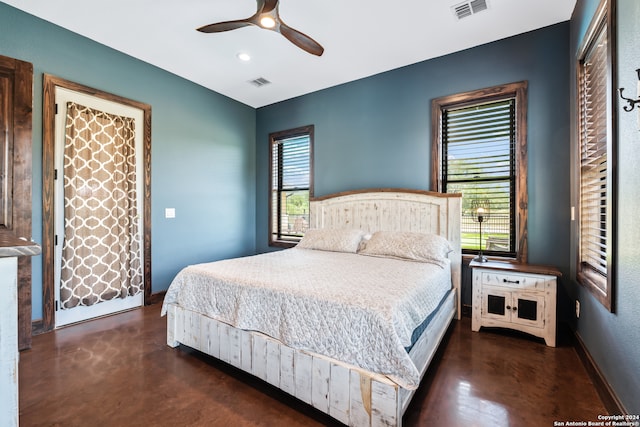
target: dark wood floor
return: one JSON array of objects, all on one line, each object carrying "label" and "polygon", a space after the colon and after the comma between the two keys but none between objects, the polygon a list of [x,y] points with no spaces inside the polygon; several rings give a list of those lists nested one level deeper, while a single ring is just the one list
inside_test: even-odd
[{"label": "dark wood floor", "polygon": [[[159,317],[160,306],[156,305],[66,328],[34,337],[32,349],[20,353],[20,426],[318,426],[335,424],[330,419],[272,387],[228,366],[184,348],[172,349],[165,344],[165,318]],[[539,341],[516,334],[492,331],[470,332],[470,318],[455,322],[404,418],[405,426],[553,426],[555,421],[595,421],[605,410],[574,350],[564,339],[557,348],[549,348]]]}]

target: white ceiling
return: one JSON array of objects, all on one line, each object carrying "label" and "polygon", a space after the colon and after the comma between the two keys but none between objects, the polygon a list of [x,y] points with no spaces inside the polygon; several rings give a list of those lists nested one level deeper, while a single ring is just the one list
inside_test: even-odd
[{"label": "white ceiling", "polygon": [[[461,20],[456,19],[451,7],[462,0],[280,0],[280,18],[288,25],[308,35],[324,46],[326,52],[320,57],[311,55],[293,45],[279,34],[254,27],[247,27],[223,33],[205,34],[195,31],[198,27],[214,22],[247,18],[256,11],[256,0],[111,0],[104,2],[81,0],[2,0],[8,4],[192,81],[255,108],[425,60],[568,20],[577,0],[487,0],[490,9]],[[258,88],[248,82],[260,76],[272,83]],[[239,52],[249,53],[253,59],[247,63],[241,62],[236,56]]]}]

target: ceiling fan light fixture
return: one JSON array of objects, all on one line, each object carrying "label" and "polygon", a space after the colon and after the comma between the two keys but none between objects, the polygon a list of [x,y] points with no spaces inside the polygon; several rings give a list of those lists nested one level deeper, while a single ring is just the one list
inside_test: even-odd
[{"label": "ceiling fan light fixture", "polygon": [[205,33],[216,33],[229,31],[250,26],[255,26],[273,31],[280,34],[297,47],[313,55],[322,56],[324,49],[319,43],[307,35],[287,25],[280,19],[278,10],[279,0],[257,0],[257,10],[255,14],[247,18],[213,23],[197,28],[197,31]]},{"label": "ceiling fan light fixture", "polygon": [[264,28],[274,28],[276,24],[276,22],[274,18],[270,16],[263,16],[260,20],[260,25]]}]

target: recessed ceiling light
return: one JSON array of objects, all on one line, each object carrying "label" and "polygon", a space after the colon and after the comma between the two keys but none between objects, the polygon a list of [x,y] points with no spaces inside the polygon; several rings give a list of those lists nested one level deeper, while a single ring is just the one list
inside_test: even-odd
[{"label": "recessed ceiling light", "polygon": [[251,60],[251,56],[247,53],[244,52],[240,52],[236,55],[238,59],[244,62],[247,62]]}]

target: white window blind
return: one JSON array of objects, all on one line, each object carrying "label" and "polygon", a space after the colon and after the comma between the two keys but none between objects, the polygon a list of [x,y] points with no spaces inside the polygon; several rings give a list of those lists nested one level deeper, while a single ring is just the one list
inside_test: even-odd
[{"label": "white window blind", "polygon": [[272,195],[271,199],[272,219],[272,240],[279,241],[288,241],[292,242],[299,241],[308,228],[309,220],[309,200],[311,160],[311,140],[309,134],[305,134],[273,140],[272,145]]},{"label": "white window blind", "polygon": [[607,155],[609,135],[608,129],[607,94],[608,65],[607,48],[607,27],[603,24],[597,31],[580,65],[579,97],[580,111],[580,273],[589,276],[592,283],[599,287],[602,291],[606,291],[608,229],[607,225],[608,209],[608,160]]},{"label": "white window blind", "polygon": [[[443,191],[449,193],[455,192],[463,194],[462,248],[469,250],[477,250],[481,244],[483,251],[494,252],[503,255],[515,255],[515,151],[516,139],[515,98],[501,100],[457,108],[450,108],[443,111],[442,120],[442,175]],[[482,243],[480,240],[478,223],[474,221],[473,202],[479,200],[490,203],[490,216],[483,225]]]}]

